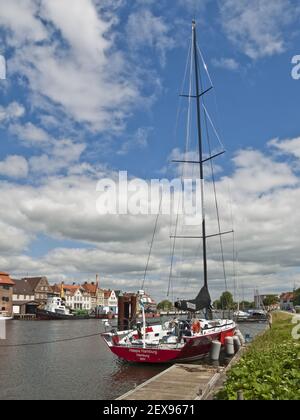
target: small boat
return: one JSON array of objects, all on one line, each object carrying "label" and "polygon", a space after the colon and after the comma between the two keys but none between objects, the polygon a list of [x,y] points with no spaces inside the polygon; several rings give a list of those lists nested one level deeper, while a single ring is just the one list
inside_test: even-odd
[{"label": "small boat", "polygon": [[233,317],[238,321],[246,320],[249,319],[250,315],[248,312],[244,312],[244,311],[239,310],[235,312],[234,311]]},{"label": "small boat", "polygon": [[89,315],[77,315],[72,313],[70,309],[66,307],[64,299],[58,296],[52,296],[47,299],[47,303],[44,309],[37,309],[37,314],[36,312],[37,319],[42,320],[68,320],[89,319]]}]

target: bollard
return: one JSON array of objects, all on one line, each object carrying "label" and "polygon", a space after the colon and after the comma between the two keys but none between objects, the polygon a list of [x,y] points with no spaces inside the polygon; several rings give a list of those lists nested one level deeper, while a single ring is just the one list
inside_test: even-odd
[{"label": "bollard", "polygon": [[210,356],[211,360],[216,361],[218,361],[220,356],[221,347],[221,343],[218,341],[212,341],[211,345]]},{"label": "bollard", "polygon": [[242,333],[238,330],[236,330],[236,336],[238,336],[241,344],[243,346],[245,343],[245,339]]},{"label": "bollard", "polygon": [[236,334],[233,338],[234,349],[236,353],[240,350],[241,346],[241,343],[239,338]]},{"label": "bollard", "polygon": [[233,337],[226,337],[225,340],[225,350],[227,355],[229,356],[233,356],[234,354],[234,348]]},{"label": "bollard", "polygon": [[244,400],[244,397],[243,392],[244,391],[240,390],[237,392],[237,400]]}]

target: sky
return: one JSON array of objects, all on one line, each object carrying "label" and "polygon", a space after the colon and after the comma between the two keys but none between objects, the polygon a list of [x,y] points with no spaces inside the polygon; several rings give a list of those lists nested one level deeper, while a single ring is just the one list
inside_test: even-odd
[{"label": "sky", "polygon": [[[300,81],[292,77],[292,58],[300,54],[299,4],[291,0],[160,0],[10,0],[0,0],[0,53],[6,60],[6,79],[0,80],[0,233],[0,270],[8,272],[16,279],[25,275],[46,275],[51,282],[93,281],[98,272],[101,286],[126,290],[138,290],[142,283],[156,215],[102,215],[97,212],[97,182],[104,178],[117,179],[119,171],[128,171],[128,178],[170,178],[180,173],[180,168],[171,163],[172,158],[185,156],[188,101],[178,96],[188,92],[188,85],[183,83],[191,37],[191,21],[196,18],[198,40],[214,89],[205,96],[207,109],[227,153],[214,162],[222,229],[234,227],[235,247],[233,253],[232,236],[224,238],[224,253],[228,287],[232,292],[237,281],[241,298],[252,299],[255,287],[262,293],[279,293],[299,286],[300,214],[298,210],[300,199]],[[202,283],[201,247],[194,240],[176,244],[171,298],[194,297]],[[167,296],[170,268],[170,224],[165,216],[159,219],[144,287],[157,301]],[[217,239],[208,243],[208,266],[210,290],[213,298],[218,297],[225,287]],[[207,178],[207,195],[208,229],[215,230],[212,183]],[[191,133],[189,154],[195,156],[195,137]],[[214,130],[210,127],[213,149],[219,148]],[[203,67],[203,84],[211,84]]]}]

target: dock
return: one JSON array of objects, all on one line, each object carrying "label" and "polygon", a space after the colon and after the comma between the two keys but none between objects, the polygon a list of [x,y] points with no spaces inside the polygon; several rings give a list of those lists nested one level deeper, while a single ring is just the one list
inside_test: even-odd
[{"label": "dock", "polygon": [[221,389],[228,373],[232,366],[236,364],[249,347],[248,345],[244,345],[240,349],[231,359],[227,366],[215,366],[203,364],[175,364],[168,368],[162,372],[133,389],[119,397],[116,400],[198,400],[212,400],[217,391]]},{"label": "dock", "polygon": [[36,315],[34,314],[14,314],[14,319],[21,320],[34,320],[36,319]]},{"label": "dock", "polygon": [[224,368],[204,365],[184,364],[175,364],[164,371],[145,382],[134,389],[116,399],[119,400],[187,400],[206,399],[217,382],[220,378],[221,373],[224,371]]}]

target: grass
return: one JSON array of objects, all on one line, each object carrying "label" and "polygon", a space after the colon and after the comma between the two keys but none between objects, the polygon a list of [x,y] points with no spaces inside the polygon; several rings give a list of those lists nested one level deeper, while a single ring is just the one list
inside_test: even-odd
[{"label": "grass", "polygon": [[300,400],[300,341],[292,338],[292,331],[297,325],[292,323],[292,316],[283,312],[273,313],[273,324],[272,329],[267,331],[255,339],[245,354],[235,366],[231,369],[229,373],[223,389],[217,394],[216,398],[223,400],[236,400],[238,391],[243,391],[244,400]]}]

